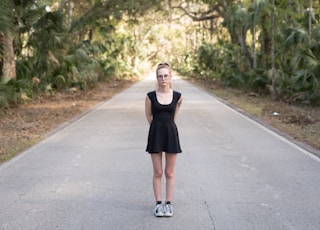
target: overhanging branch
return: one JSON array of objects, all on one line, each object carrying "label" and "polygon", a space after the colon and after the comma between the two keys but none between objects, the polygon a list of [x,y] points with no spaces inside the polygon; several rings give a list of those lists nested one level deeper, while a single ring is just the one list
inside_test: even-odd
[{"label": "overhanging branch", "polygon": [[212,10],[210,10],[206,12],[201,13],[201,15],[199,16],[197,16],[192,13],[188,11],[184,8],[181,6],[173,6],[172,9],[177,9],[181,10],[194,21],[202,21],[215,19],[221,17],[220,12],[216,7]]}]

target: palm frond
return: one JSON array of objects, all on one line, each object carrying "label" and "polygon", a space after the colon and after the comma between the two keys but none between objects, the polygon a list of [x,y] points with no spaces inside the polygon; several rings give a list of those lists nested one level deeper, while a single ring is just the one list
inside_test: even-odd
[{"label": "palm frond", "polygon": [[12,1],[13,0],[1,0],[0,3],[0,33],[5,33],[8,31],[12,30],[13,24],[14,23],[13,21],[14,17],[13,16],[11,16],[15,14],[14,5]]},{"label": "palm frond", "polygon": [[291,49],[289,48],[295,47],[299,45],[303,45],[308,44],[309,40],[309,36],[307,31],[305,29],[301,28],[291,28],[284,30],[284,33],[285,39],[283,43],[283,44],[286,49]]}]

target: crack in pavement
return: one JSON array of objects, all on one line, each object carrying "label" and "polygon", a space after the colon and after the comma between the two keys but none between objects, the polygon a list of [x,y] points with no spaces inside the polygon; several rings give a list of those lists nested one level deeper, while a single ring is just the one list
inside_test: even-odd
[{"label": "crack in pavement", "polygon": [[205,206],[206,205],[209,217],[211,219],[211,223],[213,228],[213,230],[216,230],[214,218],[210,210],[209,204],[208,204],[206,200],[204,202]]}]

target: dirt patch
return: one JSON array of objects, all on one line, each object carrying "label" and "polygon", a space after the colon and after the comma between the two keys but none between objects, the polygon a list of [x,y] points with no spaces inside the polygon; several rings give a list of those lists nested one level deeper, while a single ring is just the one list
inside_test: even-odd
[{"label": "dirt patch", "polygon": [[269,124],[294,138],[296,141],[307,144],[320,151],[320,108],[303,105],[290,105],[286,103],[278,101],[272,101],[262,106],[262,111],[260,117],[269,123]]},{"label": "dirt patch", "polygon": [[78,115],[86,111],[102,101],[106,100],[135,82],[133,78],[132,80],[113,80],[109,82],[104,82],[97,85],[86,91],[74,90],[59,93],[38,95],[34,100],[26,104],[20,105],[18,107],[7,109],[2,109],[0,112],[0,162],[3,162],[13,157],[22,151],[43,139],[49,132]]}]

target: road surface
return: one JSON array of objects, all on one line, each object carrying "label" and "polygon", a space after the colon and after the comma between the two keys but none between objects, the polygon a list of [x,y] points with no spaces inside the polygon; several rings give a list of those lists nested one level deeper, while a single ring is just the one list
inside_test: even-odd
[{"label": "road surface", "polygon": [[145,151],[148,128],[144,113],[144,101],[146,93],[155,88],[155,79],[146,78],[109,100],[101,104],[75,121],[62,127],[58,131],[12,160],[0,166],[0,230],[7,230],[128,230],[173,229],[180,230],[292,230],[320,230],[320,162],[318,158],[254,121],[227,106],[208,93],[178,78],[174,80],[174,88],[182,93],[184,100],[177,120],[183,153],[179,154],[176,167],[176,185],[174,201],[175,215],[171,218],[155,218],[152,213],[154,202],[152,187],[152,169],[150,157]]}]

